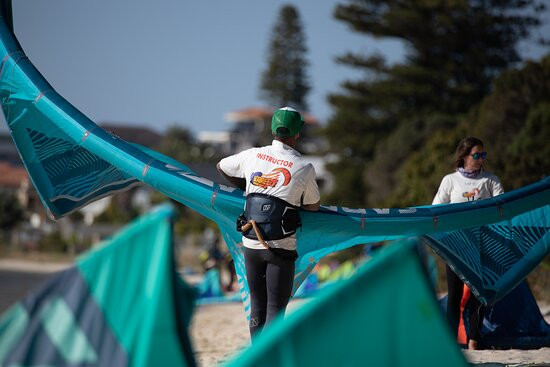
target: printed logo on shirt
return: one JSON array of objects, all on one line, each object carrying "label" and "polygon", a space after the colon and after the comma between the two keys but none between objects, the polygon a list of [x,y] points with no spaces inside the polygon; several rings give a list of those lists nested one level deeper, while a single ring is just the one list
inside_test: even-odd
[{"label": "printed logo on shirt", "polygon": [[287,169],[283,168],[276,168],[269,173],[265,174],[261,172],[254,172],[251,176],[250,181],[253,185],[266,189],[270,187],[275,187],[279,182],[282,176],[283,180],[281,186],[287,186],[291,179],[291,174]]},{"label": "printed logo on shirt", "polygon": [[293,164],[292,162],[283,159],[279,159],[262,153],[259,153],[255,156],[259,159],[275,164],[281,166],[292,168]]},{"label": "printed logo on shirt", "polygon": [[476,200],[476,196],[478,196],[480,192],[481,191],[477,188],[476,188],[471,191],[467,192],[465,192],[461,195],[466,198],[467,198],[468,201],[472,201]]}]

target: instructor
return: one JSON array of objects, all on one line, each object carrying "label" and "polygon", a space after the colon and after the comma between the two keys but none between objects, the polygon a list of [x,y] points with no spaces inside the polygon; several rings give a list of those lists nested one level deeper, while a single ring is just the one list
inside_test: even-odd
[{"label": "instructor", "polygon": [[219,171],[229,182],[245,191],[246,195],[245,210],[237,222],[237,228],[242,229],[246,272],[251,298],[251,312],[249,326],[252,337],[279,313],[283,315],[291,295],[295,269],[295,261],[298,255],[296,249],[296,232],[301,226],[299,209],[318,210],[320,206],[320,197],[313,166],[303,160],[300,153],[295,149],[304,121],[300,113],[288,106],[274,111],[271,128],[274,139],[271,145],[247,150],[223,159],[216,165]]}]

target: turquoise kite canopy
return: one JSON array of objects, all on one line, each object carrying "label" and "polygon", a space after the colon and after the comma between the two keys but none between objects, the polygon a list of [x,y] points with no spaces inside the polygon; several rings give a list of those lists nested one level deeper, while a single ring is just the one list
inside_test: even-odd
[{"label": "turquoise kite canopy", "polygon": [[[244,197],[241,190],[219,184],[198,176],[183,164],[156,152],[128,142],[103,130],[57,93],[27,58],[6,21],[9,16],[2,12],[0,17],[0,101],[9,129],[22,160],[45,207],[53,218],[59,218],[103,197],[144,182],[171,198],[184,204],[217,223],[234,260],[243,301],[248,311],[249,302],[240,235],[235,228],[236,217],[243,211]],[[550,202],[550,176],[538,182],[494,198],[467,203],[396,209],[349,208],[324,205],[319,212],[302,212],[303,230],[297,234],[299,257],[296,263],[295,291],[322,256],[359,244],[475,228],[500,222],[504,226],[519,215],[541,208],[547,213]],[[501,284],[495,281],[485,282],[487,266],[477,252],[477,258],[463,257],[464,253],[456,253],[457,272],[464,274],[476,274],[481,281],[466,279],[483,297],[485,284],[499,284],[500,289],[491,291],[499,296],[507,292],[533,269],[548,251],[548,237],[537,231],[542,237],[532,240],[521,258],[505,259],[507,281]],[[429,241],[431,246],[445,247],[444,241]],[[548,223],[535,222],[535,226],[548,227]],[[495,302],[495,297],[485,298],[485,302]],[[522,221],[520,226],[530,224]],[[500,267],[499,263],[490,266]]]},{"label": "turquoise kite canopy", "polygon": [[178,366],[195,367],[196,363],[188,331],[192,316],[195,291],[177,275],[174,258],[172,221],[175,213],[171,206],[166,205],[155,208],[131,223],[107,241],[80,256],[72,266],[51,276],[40,286],[0,316],[0,366],[100,366],[119,367]]},{"label": "turquoise kite canopy", "polygon": [[[138,218],[108,240],[80,256],[73,266],[52,276],[44,283],[0,316],[0,366],[102,366],[115,367],[134,366],[197,366],[189,331],[195,293],[176,273],[173,245],[172,207],[163,205]],[[421,264],[414,240],[396,242],[380,251],[380,255],[366,263],[349,278],[323,290],[320,295],[284,318],[280,317],[264,330],[254,344],[230,361],[229,366],[334,366],[340,361],[353,361],[353,365],[398,366],[406,365],[439,366],[466,366],[466,362],[447,328]],[[405,277],[408,287],[399,287]],[[424,341],[429,338],[433,339],[429,344]]]},{"label": "turquoise kite canopy", "polygon": [[[466,361],[447,327],[421,263],[415,240],[399,240],[380,250],[379,254],[359,267],[352,276],[320,291],[317,296],[284,317],[278,317],[256,337],[251,348],[245,349],[227,363],[226,367],[246,367],[257,366],[268,367],[293,366],[423,366],[467,367]],[[402,285],[406,278],[406,286]]]}]

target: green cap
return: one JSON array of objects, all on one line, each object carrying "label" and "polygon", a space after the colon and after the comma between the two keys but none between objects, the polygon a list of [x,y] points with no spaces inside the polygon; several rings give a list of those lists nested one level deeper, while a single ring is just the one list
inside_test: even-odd
[{"label": "green cap", "polygon": [[[273,115],[272,120],[271,129],[274,134],[278,136],[294,136],[300,132],[305,122],[299,112],[294,109],[290,107],[284,107],[275,111]],[[277,128],[283,127],[288,129],[288,133],[284,134],[280,133],[277,133]]]}]

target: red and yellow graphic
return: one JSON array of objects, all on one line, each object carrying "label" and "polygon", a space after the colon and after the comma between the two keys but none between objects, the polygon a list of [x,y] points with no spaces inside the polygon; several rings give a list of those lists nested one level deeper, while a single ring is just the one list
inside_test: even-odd
[{"label": "red and yellow graphic", "polygon": [[264,174],[261,172],[254,172],[251,176],[250,182],[254,185],[265,189],[269,187],[275,187],[279,181],[280,176],[282,175],[283,179],[281,186],[287,186],[291,179],[291,174],[287,169],[283,168],[274,168],[270,173]]},{"label": "red and yellow graphic", "polygon": [[463,197],[467,198],[468,201],[474,201],[476,196],[479,195],[480,191],[478,188],[476,188],[469,192],[465,192],[463,193]]}]

